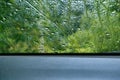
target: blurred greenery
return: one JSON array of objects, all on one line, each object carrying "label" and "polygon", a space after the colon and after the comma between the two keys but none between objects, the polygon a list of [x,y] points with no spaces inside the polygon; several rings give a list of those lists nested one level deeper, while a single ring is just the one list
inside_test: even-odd
[{"label": "blurred greenery", "polygon": [[120,35],[119,37],[120,31],[120,0],[1,0],[0,3],[0,53],[53,53],[57,53],[55,52],[62,53],[90,53],[107,52],[120,51]]}]

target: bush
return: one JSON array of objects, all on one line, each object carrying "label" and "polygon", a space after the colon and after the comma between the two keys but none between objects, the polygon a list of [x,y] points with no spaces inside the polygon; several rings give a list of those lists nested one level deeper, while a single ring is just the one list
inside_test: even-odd
[{"label": "bush", "polygon": [[118,0],[87,0],[39,0],[1,0],[0,3],[0,33],[0,53],[4,52],[5,53],[10,52],[8,53],[19,52],[25,53],[27,52],[31,53],[32,52],[44,52],[48,53],[53,52],[51,53],[57,52],[61,53],[68,52],[66,53],[72,52],[83,53],[96,52],[94,53],[101,52],[119,51],[120,47],[120,35],[119,37],[120,31],[120,24],[120,20],[119,7]]}]

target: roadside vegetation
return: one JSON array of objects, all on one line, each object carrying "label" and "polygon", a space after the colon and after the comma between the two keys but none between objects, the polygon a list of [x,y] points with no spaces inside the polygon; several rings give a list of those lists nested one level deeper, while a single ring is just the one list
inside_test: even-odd
[{"label": "roadside vegetation", "polygon": [[90,53],[107,52],[120,51],[120,0],[1,0],[0,3],[0,53],[28,53],[56,53],[54,52],[63,53]]}]

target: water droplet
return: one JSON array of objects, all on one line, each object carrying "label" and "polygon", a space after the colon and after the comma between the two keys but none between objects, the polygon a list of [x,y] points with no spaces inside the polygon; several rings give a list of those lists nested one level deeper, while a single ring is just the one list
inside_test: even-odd
[{"label": "water droplet", "polygon": [[45,28],[45,30],[48,30],[50,28]]},{"label": "water droplet", "polygon": [[104,1],[103,4],[106,4],[107,2],[108,1]]},{"label": "water droplet", "polygon": [[22,31],[25,29],[21,28]]},{"label": "water droplet", "polygon": [[110,36],[111,35],[107,33],[106,36]]},{"label": "water droplet", "polygon": [[12,16],[11,12],[9,15]]},{"label": "water droplet", "polygon": [[119,39],[117,42],[118,43],[120,43]]},{"label": "water droplet", "polygon": [[3,16],[3,20],[6,20],[5,16],[4,18]]},{"label": "water droplet", "polygon": [[72,32],[74,29],[75,28],[72,28]]},{"label": "water droplet", "polygon": [[17,14],[17,12],[12,12],[15,14]]},{"label": "water droplet", "polygon": [[78,30],[81,30],[79,27]]},{"label": "water droplet", "polygon": [[62,44],[63,47],[65,47],[65,44]]},{"label": "water droplet", "polygon": [[26,10],[30,10],[31,9],[27,7]]},{"label": "water droplet", "polygon": [[3,23],[2,19],[0,22]]},{"label": "water droplet", "polygon": [[53,52],[55,49],[56,48],[52,48]]},{"label": "water droplet", "polygon": [[53,35],[56,33],[51,33]]},{"label": "water droplet", "polygon": [[15,9],[15,11],[18,11],[18,9]]},{"label": "water droplet", "polygon": [[35,1],[33,1],[35,5],[39,4]]},{"label": "water droplet", "polygon": [[13,4],[10,3],[8,3],[6,4],[11,6]]}]

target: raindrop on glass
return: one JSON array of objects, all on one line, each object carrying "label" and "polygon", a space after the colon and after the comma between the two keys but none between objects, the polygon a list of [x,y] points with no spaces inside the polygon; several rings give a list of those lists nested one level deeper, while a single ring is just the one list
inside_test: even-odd
[{"label": "raindrop on glass", "polygon": [[17,14],[17,12],[12,12],[15,14]]},{"label": "raindrop on glass", "polygon": [[110,34],[106,34],[106,36],[110,36]]},{"label": "raindrop on glass", "polygon": [[45,28],[45,30],[48,30],[50,28]]},{"label": "raindrop on glass", "polygon": [[21,28],[22,31],[25,29]]},{"label": "raindrop on glass", "polygon": [[119,39],[117,42],[118,43],[120,43]]},{"label": "raindrop on glass", "polygon": [[11,12],[9,15],[12,16]]},{"label": "raindrop on glass", "polygon": [[78,30],[81,30],[79,27]]},{"label": "raindrop on glass", "polygon": [[65,47],[65,44],[62,44],[63,47]]},{"label": "raindrop on glass", "polygon": [[11,6],[13,4],[10,3],[8,3],[6,4]]},{"label": "raindrop on glass", "polygon": [[54,33],[50,33],[53,35],[54,35]]},{"label": "raindrop on glass", "polygon": [[2,19],[0,22],[1,23],[3,23]]},{"label": "raindrop on glass", "polygon": [[3,20],[6,20],[5,16],[4,18],[3,16]]},{"label": "raindrop on glass", "polygon": [[15,9],[15,11],[18,11],[18,9]]}]

